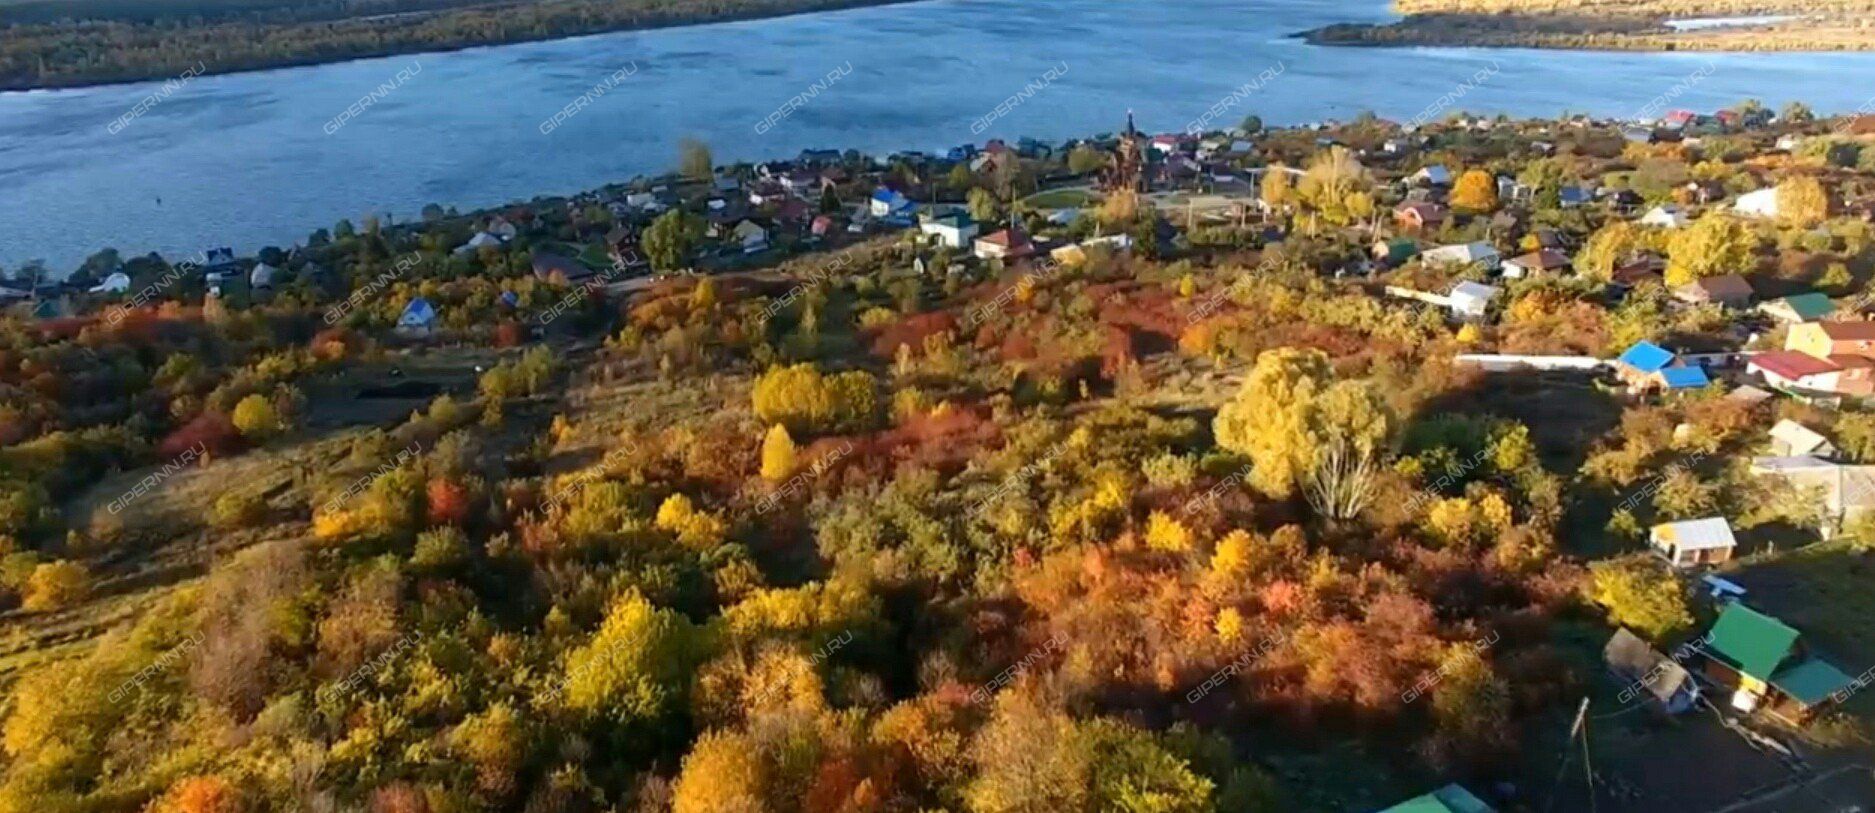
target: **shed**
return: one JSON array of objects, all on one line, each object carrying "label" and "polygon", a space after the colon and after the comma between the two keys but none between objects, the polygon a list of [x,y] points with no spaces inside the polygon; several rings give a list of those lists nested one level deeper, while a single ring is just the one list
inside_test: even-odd
[{"label": "shed", "polygon": [[1657,651],[1625,628],[1617,630],[1604,647],[1603,656],[1608,669],[1625,686],[1618,699],[1622,704],[1634,699],[1648,698],[1660,708],[1670,714],[1682,713],[1694,707],[1700,694],[1698,686],[1690,674],[1681,664]]},{"label": "shed", "polygon": [[1674,567],[1685,567],[1723,563],[1731,558],[1736,546],[1736,541],[1727,521],[1720,517],[1657,524],[1650,530],[1650,546]]},{"label": "shed", "polygon": [[1834,304],[1825,293],[1811,292],[1771,300],[1760,305],[1759,310],[1779,321],[1792,324],[1819,321],[1831,316],[1836,309]]},{"label": "shed", "polygon": [[1836,453],[1836,449],[1825,436],[1793,420],[1783,419],[1773,426],[1770,432],[1772,451],[1773,455],[1781,457],[1811,455],[1822,457],[1830,457]]},{"label": "shed", "polygon": [[1762,706],[1768,711],[1786,719],[1801,722],[1823,704],[1840,698],[1840,693],[1854,682],[1852,678],[1827,662],[1809,653],[1798,631],[1775,618],[1746,606],[1742,601],[1728,604],[1708,634],[1707,675],[1714,681],[1734,690],[1730,704],[1737,710],[1751,712]]},{"label": "shed", "polygon": [[1471,281],[1461,281],[1455,285],[1448,297],[1450,307],[1454,314],[1462,318],[1483,318],[1490,303],[1499,293],[1498,288]]}]

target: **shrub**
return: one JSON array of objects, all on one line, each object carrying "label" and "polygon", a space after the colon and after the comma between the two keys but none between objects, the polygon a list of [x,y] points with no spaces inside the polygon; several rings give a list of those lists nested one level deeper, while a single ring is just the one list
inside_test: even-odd
[{"label": "shrub", "polygon": [[91,579],[87,570],[79,563],[62,560],[55,562],[40,564],[33,570],[25,585],[23,605],[26,610],[36,612],[59,609],[84,598],[90,591]]},{"label": "shrub", "polygon": [[452,568],[468,560],[470,553],[470,543],[461,530],[452,526],[427,530],[418,536],[411,562],[417,568],[434,571]]},{"label": "shrub", "polygon": [[250,440],[263,440],[279,433],[284,427],[273,403],[260,394],[251,394],[242,399],[235,407],[232,417],[233,424],[242,436]]},{"label": "shrub", "polygon": [[259,495],[245,492],[233,491],[223,495],[215,501],[210,512],[209,521],[212,526],[221,529],[228,530],[251,527],[265,517],[266,505]]},{"label": "shrub", "polygon": [[864,371],[851,371],[824,376],[811,362],[786,367],[771,369],[757,380],[752,393],[753,409],[765,423],[784,425],[790,432],[861,431],[873,425],[877,410],[876,384],[872,375]]}]

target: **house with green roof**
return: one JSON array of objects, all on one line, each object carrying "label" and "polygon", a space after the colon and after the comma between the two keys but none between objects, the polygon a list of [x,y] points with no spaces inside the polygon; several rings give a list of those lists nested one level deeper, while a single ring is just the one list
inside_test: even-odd
[{"label": "house with green roof", "polygon": [[1377,813],[1496,813],[1495,809],[1461,786],[1454,783],[1382,810]]},{"label": "house with green roof", "polygon": [[1834,314],[1837,308],[1827,295],[1819,292],[1810,292],[1781,298],[1760,304],[1759,310],[1777,320],[1789,324],[1820,321]]},{"label": "house with green roof", "polygon": [[1751,712],[1760,708],[1793,722],[1802,722],[1853,682],[1849,675],[1808,651],[1799,631],[1773,617],[1745,606],[1741,601],[1729,604],[1708,633],[1709,644],[1702,650],[1707,657],[1705,676],[1733,691],[1731,705],[1739,711]]}]

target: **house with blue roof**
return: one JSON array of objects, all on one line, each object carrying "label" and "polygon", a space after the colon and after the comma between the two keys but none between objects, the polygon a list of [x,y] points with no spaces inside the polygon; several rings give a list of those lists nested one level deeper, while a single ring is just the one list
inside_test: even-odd
[{"label": "house with blue roof", "polygon": [[870,215],[881,218],[909,216],[915,206],[914,202],[899,192],[885,187],[879,187],[873,194],[870,200]]},{"label": "house with blue roof", "polygon": [[428,336],[433,332],[437,319],[437,312],[431,303],[423,297],[417,297],[410,300],[398,319],[395,330],[400,334],[408,336]]},{"label": "house with blue roof", "polygon": [[1703,367],[1685,365],[1674,353],[1648,341],[1640,341],[1618,356],[1613,365],[1619,377],[1628,387],[1630,392],[1639,393],[1654,390],[1679,390],[1703,388],[1711,382]]}]

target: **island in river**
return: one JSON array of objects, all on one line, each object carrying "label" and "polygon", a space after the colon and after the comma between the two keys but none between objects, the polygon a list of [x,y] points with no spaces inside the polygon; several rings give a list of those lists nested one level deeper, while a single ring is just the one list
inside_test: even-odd
[{"label": "island in river", "polygon": [[1310,42],[1329,45],[1522,47],[1531,48],[1656,51],[1875,51],[1875,31],[1864,23],[1875,7],[1871,0],[1642,0],[1616,3],[1609,0],[1395,0],[1394,9],[1405,16],[1396,21],[1379,23],[1340,23],[1304,32]]}]

